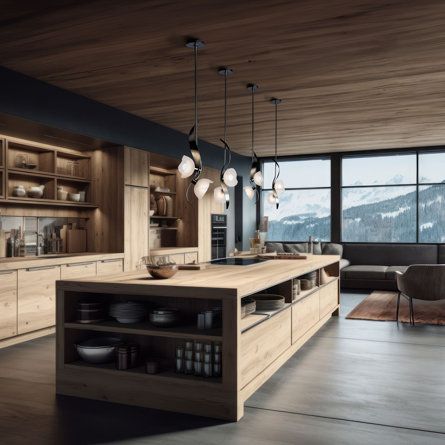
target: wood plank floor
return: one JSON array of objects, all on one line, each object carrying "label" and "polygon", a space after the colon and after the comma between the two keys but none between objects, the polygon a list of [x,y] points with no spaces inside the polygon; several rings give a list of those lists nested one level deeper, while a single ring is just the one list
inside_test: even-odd
[{"label": "wood plank floor", "polygon": [[54,391],[54,337],[48,337],[0,350],[0,441],[1,445],[30,444],[194,444],[300,444],[304,445],[333,444],[365,445],[370,444],[445,444],[445,328],[398,326],[394,323],[351,320],[343,318],[365,295],[349,293],[343,295],[341,316],[331,320],[324,329],[285,365],[255,394],[248,400],[245,416],[239,423],[227,423],[203,418],[65,397],[56,398]]}]

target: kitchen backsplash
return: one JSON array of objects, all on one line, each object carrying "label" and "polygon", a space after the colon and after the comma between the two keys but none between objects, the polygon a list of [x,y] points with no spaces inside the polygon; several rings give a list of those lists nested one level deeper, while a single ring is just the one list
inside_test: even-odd
[{"label": "kitchen backsplash", "polygon": [[38,256],[51,254],[72,253],[79,253],[87,251],[87,219],[83,218],[45,217],[20,217],[0,216],[0,257],[11,257]]}]

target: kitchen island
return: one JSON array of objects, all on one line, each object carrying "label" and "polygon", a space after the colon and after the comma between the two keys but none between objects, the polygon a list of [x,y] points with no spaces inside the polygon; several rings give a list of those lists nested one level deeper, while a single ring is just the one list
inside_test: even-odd
[{"label": "kitchen island", "polygon": [[[244,402],[339,310],[339,256],[315,255],[303,260],[271,260],[246,266],[210,265],[205,270],[182,270],[168,280],[149,279],[146,272],[136,272],[79,280],[66,280],[57,282],[57,394],[67,395],[121,403],[237,421],[243,416]],[[86,324],[77,322],[76,315],[79,302],[102,302],[106,305],[121,301],[135,301],[153,307],[176,308],[182,315],[182,323],[170,328],[157,327],[146,321],[128,324],[109,319]],[[114,363],[90,364],[81,360],[74,345],[98,335],[118,336],[124,341],[138,345],[140,356],[138,365],[125,370],[117,370]],[[221,349],[222,375],[206,377],[175,372],[177,349],[192,342],[207,345],[213,352]],[[282,295],[285,300],[285,305],[274,311],[255,312],[242,318],[242,299],[266,292]],[[222,309],[221,323],[206,329],[197,329],[196,315],[216,308]],[[297,278],[314,271],[315,283],[313,288],[298,292]],[[162,366],[156,374],[146,374],[145,359],[159,359]]]}]

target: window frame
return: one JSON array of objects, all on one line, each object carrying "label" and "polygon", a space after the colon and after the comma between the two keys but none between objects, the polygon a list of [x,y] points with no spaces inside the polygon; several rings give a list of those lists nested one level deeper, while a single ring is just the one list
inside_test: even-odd
[{"label": "window frame", "polygon": [[[288,191],[321,190],[330,190],[330,212],[329,216],[330,220],[329,241],[322,241],[325,242],[332,242],[332,184],[333,180],[332,175],[332,156],[329,154],[322,154],[320,155],[306,155],[284,156],[278,158],[278,162],[295,162],[309,160],[328,160],[330,164],[330,186],[310,187],[287,187],[285,182],[285,193]],[[269,187],[261,187],[259,194],[257,209],[257,221],[259,222],[264,214],[263,197],[263,193],[267,193],[272,190],[271,183]],[[274,157],[265,157],[261,159],[260,168],[264,176],[264,164],[274,162]],[[287,242],[294,243],[305,242],[308,240],[293,240]],[[285,242],[282,240],[269,240],[272,242]]]}]

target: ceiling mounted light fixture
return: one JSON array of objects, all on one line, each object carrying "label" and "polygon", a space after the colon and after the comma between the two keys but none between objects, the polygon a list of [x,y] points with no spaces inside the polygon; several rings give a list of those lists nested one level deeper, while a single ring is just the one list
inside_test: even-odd
[{"label": "ceiling mounted light fixture", "polygon": [[188,39],[185,46],[194,50],[194,124],[189,133],[188,140],[191,153],[191,157],[184,155],[178,168],[181,178],[185,178],[192,177],[191,182],[187,189],[186,196],[188,201],[188,195],[189,189],[192,184],[194,185],[194,193],[198,199],[202,199],[213,181],[204,178],[200,178],[202,171],[202,161],[198,146],[198,127],[199,123],[198,112],[198,90],[197,67],[198,49],[202,48],[205,46],[204,42],[198,39]]},{"label": "ceiling mounted light fixture", "polygon": [[244,190],[248,198],[252,200],[257,193],[259,188],[263,185],[263,177],[262,173],[260,169],[260,165],[259,160],[254,150],[255,117],[254,98],[255,91],[260,87],[256,84],[250,83],[247,85],[247,89],[251,92],[251,158],[250,181],[250,185],[244,187]]},{"label": "ceiling mounted light fixture", "polygon": [[278,106],[282,101],[281,99],[273,98],[270,100],[275,107],[275,142],[274,173],[274,177],[272,183],[272,190],[268,196],[268,201],[271,205],[275,204],[277,210],[279,207],[279,197],[285,190],[283,179],[279,179],[280,171],[280,167],[277,160],[278,158]]},{"label": "ceiling mounted light fixture", "polygon": [[230,199],[228,191],[228,187],[232,187],[236,186],[238,182],[237,177],[237,173],[235,169],[229,167],[231,160],[232,153],[227,141],[227,77],[233,74],[233,70],[227,67],[218,68],[218,74],[224,77],[224,136],[220,140],[224,145],[224,161],[220,176],[220,186],[215,188],[214,193],[214,199],[218,202],[225,202],[226,209],[228,209],[230,204]]}]

